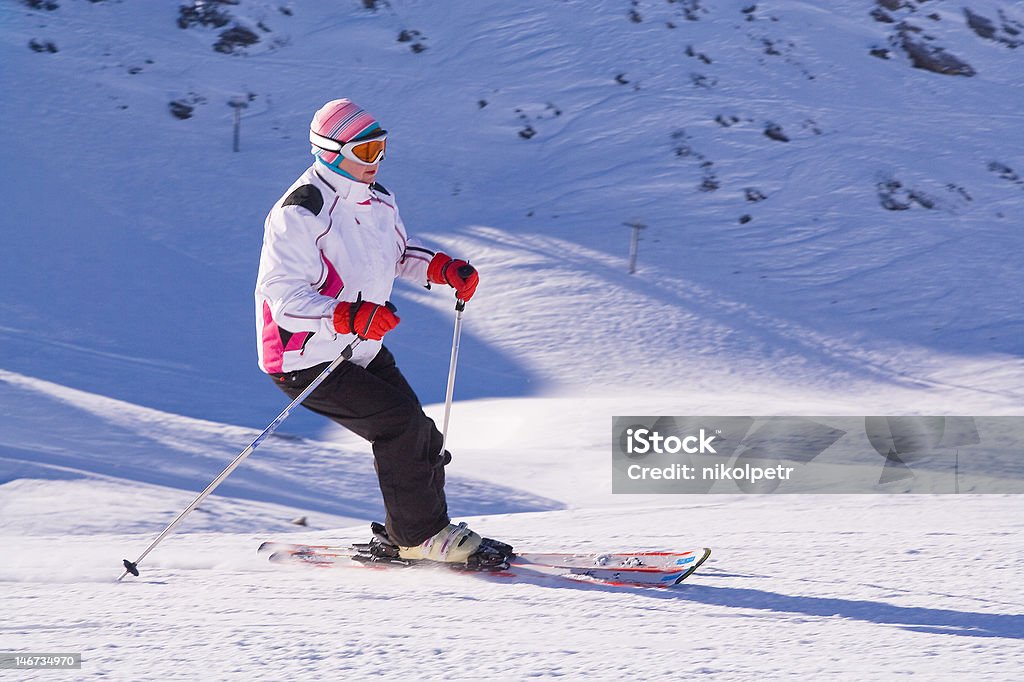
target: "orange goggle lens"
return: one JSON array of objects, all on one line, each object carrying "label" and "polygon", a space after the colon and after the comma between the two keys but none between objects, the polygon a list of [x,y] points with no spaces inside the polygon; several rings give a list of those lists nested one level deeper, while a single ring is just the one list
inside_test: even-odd
[{"label": "orange goggle lens", "polygon": [[386,146],[386,138],[380,138],[350,145],[345,145],[347,151],[358,160],[368,164],[373,164],[383,158]]}]

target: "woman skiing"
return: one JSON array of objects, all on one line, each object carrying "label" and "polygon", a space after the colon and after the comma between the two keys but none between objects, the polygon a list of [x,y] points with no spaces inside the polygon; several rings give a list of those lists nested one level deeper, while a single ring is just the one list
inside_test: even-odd
[{"label": "woman skiing", "polygon": [[371,442],[386,513],[385,530],[375,524],[375,552],[388,559],[460,562],[481,566],[502,562],[511,547],[483,539],[464,524],[451,524],[444,491],[444,468],[451,456],[442,450],[442,435],[430,420],[381,339],[401,321],[389,301],[396,276],[430,288],[432,283],[451,286],[460,300],[471,300],[480,279],[475,269],[465,261],[428,249],[407,235],[393,195],[375,180],[387,147],[387,133],[372,115],[345,98],[326,103],[312,118],[309,135],[315,160],[273,207],[267,217],[255,297],[260,368],[293,400],[356,338],[360,339],[350,360],[341,364],[302,404]]}]

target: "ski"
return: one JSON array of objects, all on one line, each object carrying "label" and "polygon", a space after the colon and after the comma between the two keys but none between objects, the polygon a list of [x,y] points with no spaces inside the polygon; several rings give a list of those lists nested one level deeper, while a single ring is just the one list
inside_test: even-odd
[{"label": "ski", "polygon": [[592,554],[564,553],[523,553],[513,558],[510,564],[514,567],[532,569],[543,572],[564,571],[568,574],[590,577],[606,582],[617,582],[642,585],[655,585],[666,586],[678,584],[695,572],[711,554],[709,547],[696,550],[681,552],[647,552]]},{"label": "ski", "polygon": [[469,570],[464,565],[427,561],[369,561],[354,547],[263,542],[257,551],[274,563],[302,564],[322,568],[391,568],[395,567],[416,568],[429,568],[477,573],[486,576],[505,577],[521,575],[551,576],[629,586],[666,587],[678,584],[694,573],[710,556],[711,550],[707,548],[684,552],[646,552],[593,554],[573,553],[521,553],[513,556],[506,567],[495,570]]}]

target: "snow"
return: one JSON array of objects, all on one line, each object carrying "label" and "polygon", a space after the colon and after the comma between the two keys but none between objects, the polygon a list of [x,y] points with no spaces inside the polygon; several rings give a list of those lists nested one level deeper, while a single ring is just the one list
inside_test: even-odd
[{"label": "snow", "polygon": [[[4,627],[4,645],[17,650],[85,650],[89,675],[179,679],[315,675],[335,678],[350,675],[413,676],[425,679],[515,679],[556,676],[576,678],[796,677],[878,679],[904,675],[1009,679],[1020,662],[1022,621],[1019,591],[1008,586],[1020,572],[1020,501],[995,495],[964,498],[904,496],[716,498],[712,501],[508,515],[475,520],[489,531],[527,547],[551,544],[553,530],[573,529],[572,546],[596,551],[611,546],[671,546],[682,537],[713,537],[716,555],[684,586],[670,590],[620,588],[542,580],[512,583],[444,573],[272,567],[256,559],[251,534],[191,534],[174,537],[134,582],[111,584],[109,558],[128,553],[147,538],[99,535],[28,538],[19,544],[19,557],[47,554],[46,562],[4,568],[4,573],[33,570],[33,576],[4,584],[6,609],[16,615]],[[366,536],[361,526],[331,534],[342,541]],[[1005,520],[997,529],[989,523],[995,515]]]},{"label": "snow", "polygon": [[[222,28],[177,28],[178,4],[58,1],[53,11],[13,2],[0,6],[2,203],[0,326],[0,543],[0,651],[81,651],[81,678],[233,679],[365,675],[430,679],[636,678],[1013,679],[1024,666],[1021,495],[614,495],[608,449],[613,415],[728,415],[1019,415],[1024,391],[1023,149],[1019,143],[1024,101],[1017,50],[969,29],[963,7],[1011,29],[1024,27],[1020,4],[991,0],[907,2],[890,14],[973,67],[973,78],[915,70],[894,41],[898,25],[873,19],[874,2],[620,2],[420,3],[278,3],[248,0],[221,8],[262,39],[232,56],[211,49]],[[687,583],[669,591],[551,580],[508,581],[431,572],[323,571],[269,565],[254,554],[261,539],[359,542],[383,512],[366,443],[299,410],[141,565],[142,576],[117,583],[122,558],[134,558],[286,404],[255,366],[251,297],[265,212],[308,162],[304,128],[320,103],[347,95],[380,117],[391,136],[381,180],[397,195],[410,231],[480,267],[483,284],[466,311],[451,433],[447,491],[453,517],[522,549],[598,551],[712,546],[714,555]],[[387,340],[433,418],[440,422],[453,319],[450,296],[406,287],[395,296],[403,322]],[[245,95],[240,153],[232,153],[230,98]],[[630,221],[644,223],[637,274],[627,274]],[[1001,460],[979,477],[1019,477],[1017,464]],[[171,100],[195,107],[185,121],[168,113]]]}]

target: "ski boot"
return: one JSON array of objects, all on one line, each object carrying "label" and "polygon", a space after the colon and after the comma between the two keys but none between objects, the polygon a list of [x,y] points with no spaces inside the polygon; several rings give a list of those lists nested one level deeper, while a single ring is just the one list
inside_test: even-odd
[{"label": "ski boot", "polygon": [[358,554],[353,559],[365,563],[381,563],[408,565],[424,562],[445,564],[457,569],[484,571],[500,571],[508,568],[510,559],[514,557],[513,548],[509,545],[487,538],[483,538],[466,527],[465,523],[451,524],[434,536],[414,547],[400,547],[391,540],[382,524],[374,522],[370,525],[373,537],[369,543],[353,545]]}]

